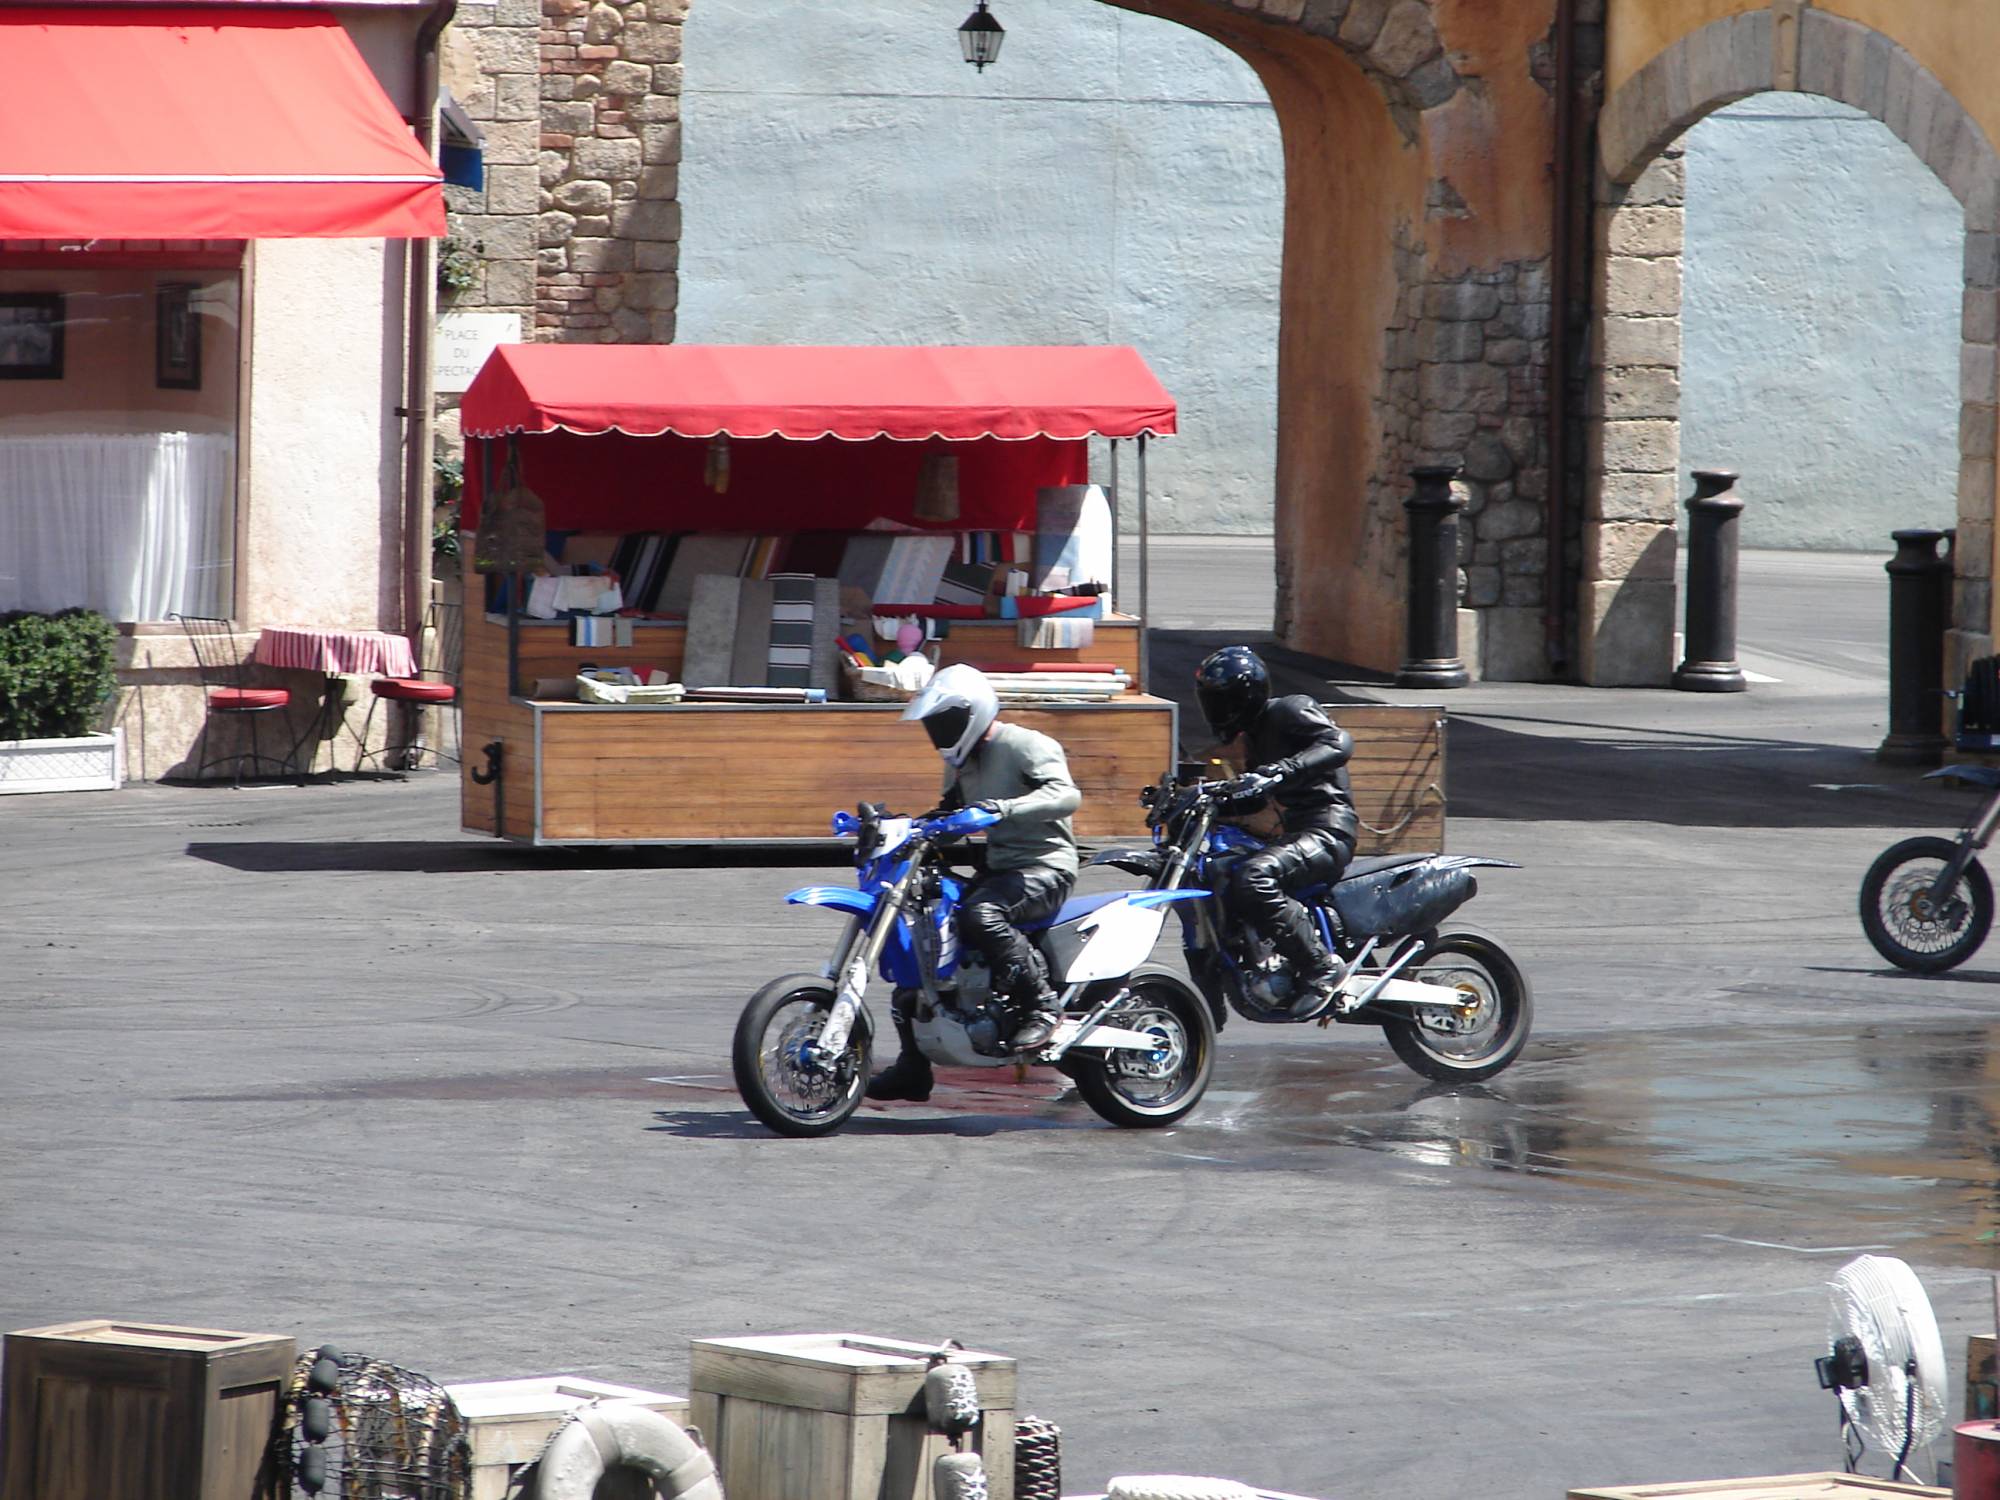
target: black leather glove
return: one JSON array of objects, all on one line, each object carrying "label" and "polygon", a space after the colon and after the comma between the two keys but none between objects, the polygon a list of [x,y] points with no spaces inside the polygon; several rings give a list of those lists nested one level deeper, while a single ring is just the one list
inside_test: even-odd
[{"label": "black leather glove", "polygon": [[1222,796],[1227,806],[1252,805],[1261,802],[1278,783],[1278,779],[1259,772],[1250,772],[1225,783],[1222,789]]}]

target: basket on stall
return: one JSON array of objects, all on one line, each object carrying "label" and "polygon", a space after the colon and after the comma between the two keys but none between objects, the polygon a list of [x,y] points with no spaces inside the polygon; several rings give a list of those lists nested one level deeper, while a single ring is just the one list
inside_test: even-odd
[{"label": "basket on stall", "polygon": [[854,701],[906,703],[915,697],[916,690],[899,686],[886,667],[857,667],[853,662],[843,659],[841,667],[848,697]]}]

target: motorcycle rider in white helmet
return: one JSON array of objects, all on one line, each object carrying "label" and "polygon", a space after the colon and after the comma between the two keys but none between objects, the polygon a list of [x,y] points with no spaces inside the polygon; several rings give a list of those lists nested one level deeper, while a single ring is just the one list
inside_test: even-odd
[{"label": "motorcycle rider in white helmet", "polygon": [[[966,891],[957,913],[960,940],[987,960],[995,993],[1011,998],[1022,1019],[1007,1045],[1017,1053],[1032,1053],[1047,1043],[1060,1021],[1059,1004],[1043,957],[1017,927],[1058,911],[1071,889],[1080,863],[1070,819],[1082,800],[1059,743],[1048,736],[998,719],[999,699],[983,673],[968,665],[951,665],[937,672],[901,716],[921,723],[945,763],[943,807],[983,807],[1000,817],[986,832],[986,869]],[[902,1049],[895,1063],[869,1080],[868,1099],[926,1101],[934,1087],[931,1064],[915,1046],[910,1020],[898,1012],[894,1021]]]}]

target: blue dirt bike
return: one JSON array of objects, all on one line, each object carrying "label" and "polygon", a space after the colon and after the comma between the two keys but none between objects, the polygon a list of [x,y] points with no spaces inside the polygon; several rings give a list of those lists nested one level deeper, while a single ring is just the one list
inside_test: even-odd
[{"label": "blue dirt bike", "polygon": [[1017,1022],[978,956],[958,945],[954,915],[965,888],[950,870],[949,846],[998,820],[979,808],[907,817],[889,816],[879,805],[863,804],[857,813],[835,813],[834,834],[855,839],[856,887],[815,886],[791,892],[786,900],[847,913],[846,928],[823,972],[773,979],[750,1000],[736,1026],[731,1058],[738,1092],[756,1117],[780,1135],[821,1137],[838,1129],[862,1102],[875,1028],[863,996],[875,972],[894,987],[920,1050],[935,1064],[962,1067],[1053,1066],[1069,1076],[1090,1108],[1115,1125],[1139,1128],[1169,1125],[1192,1110],[1208,1086],[1216,1035],[1208,1005],[1177,974],[1145,966],[1172,904],[1203,899],[1204,890],[1124,891],[1072,898],[1048,921],[1030,929],[1059,990],[1064,1020],[1046,1045],[1031,1056],[1011,1052],[1005,1042]]},{"label": "blue dirt bike", "polygon": [[1380,1026],[1396,1055],[1418,1074],[1439,1081],[1471,1082],[1493,1077],[1517,1058],[1528,1038],[1533,1010],[1529,986],[1519,967],[1496,939],[1475,929],[1445,924],[1478,890],[1470,869],[1483,866],[1514,868],[1513,862],[1476,856],[1417,854],[1355,859],[1336,884],[1296,893],[1341,967],[1337,982],[1301,1015],[1291,969],[1267,942],[1232,917],[1215,892],[1226,890],[1234,864],[1264,845],[1253,834],[1220,820],[1255,777],[1203,781],[1198,769],[1186,768],[1141,793],[1155,841],[1151,847],[1104,850],[1093,861],[1147,876],[1151,890],[1184,897],[1198,881],[1200,899],[1178,905],[1188,969],[1210,1004],[1219,1030],[1229,1009],[1259,1023],[1333,1022]]}]

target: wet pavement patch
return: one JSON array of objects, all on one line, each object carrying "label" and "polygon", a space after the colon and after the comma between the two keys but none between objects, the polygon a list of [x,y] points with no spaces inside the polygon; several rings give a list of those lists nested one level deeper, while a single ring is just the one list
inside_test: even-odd
[{"label": "wet pavement patch", "polygon": [[1455,1087],[1426,1082],[1369,1054],[1295,1044],[1233,1057],[1178,1140],[1181,1159],[1247,1169],[1310,1169],[1339,1147],[1381,1153],[1413,1168],[1508,1174],[1608,1192],[1708,1224],[1708,1234],[1806,1251],[1871,1242],[1947,1262],[1988,1264],[2000,1239],[2000,1025],[1729,1029],[1574,1036],[1532,1047],[1516,1066],[1489,1083]]}]

